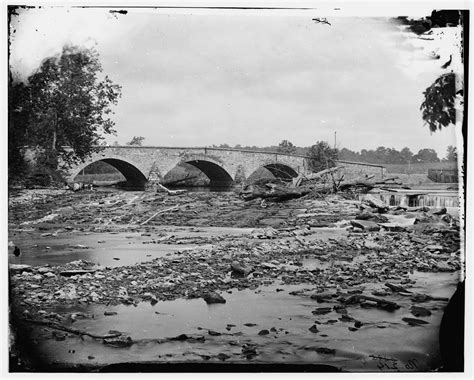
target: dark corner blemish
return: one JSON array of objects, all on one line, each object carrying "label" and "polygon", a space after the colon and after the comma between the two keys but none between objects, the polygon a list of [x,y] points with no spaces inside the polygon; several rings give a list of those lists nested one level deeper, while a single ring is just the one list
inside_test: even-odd
[{"label": "dark corner blemish", "polygon": [[113,13],[117,13],[125,15],[129,12],[127,10],[123,10],[123,9],[121,10],[111,10],[108,12]]}]

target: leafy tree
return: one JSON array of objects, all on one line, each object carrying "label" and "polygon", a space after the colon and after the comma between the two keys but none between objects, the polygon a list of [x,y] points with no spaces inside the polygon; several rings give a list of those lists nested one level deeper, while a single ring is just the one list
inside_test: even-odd
[{"label": "leafy tree", "polygon": [[[39,160],[48,168],[57,169],[60,158],[66,165],[84,159],[91,153],[100,150],[99,143],[104,139],[103,134],[114,134],[114,124],[110,117],[112,113],[111,106],[116,104],[121,94],[121,87],[113,83],[107,76],[99,78],[102,69],[97,51],[71,46],[65,46],[59,56],[51,57],[44,60],[39,69],[28,78],[27,83],[20,96],[14,91],[15,97],[12,101],[18,107],[13,118],[20,118],[26,122],[23,145],[35,146],[40,153]],[[18,136],[10,136],[14,139]]]},{"label": "leafy tree", "polygon": [[431,132],[434,132],[455,123],[456,121],[456,117],[455,100],[456,96],[455,73],[447,73],[449,74],[444,74],[437,78],[434,83],[423,92],[425,99],[420,107],[423,119],[428,126]]},{"label": "leafy tree", "polygon": [[322,141],[318,141],[315,145],[311,146],[307,154],[309,157],[307,161],[309,168],[312,172],[318,172],[325,169],[336,166],[336,161],[338,158],[338,150],[335,148],[331,148],[327,142]]},{"label": "leafy tree", "polygon": [[134,136],[131,140],[130,142],[126,143],[126,145],[142,146],[142,144],[145,139],[145,137],[139,136]]},{"label": "leafy tree", "polygon": [[413,153],[411,151],[408,147],[405,147],[401,150],[400,155],[401,155],[403,159],[403,163],[407,163],[411,161],[413,157]]},{"label": "leafy tree", "polygon": [[282,140],[279,145],[277,149],[277,151],[282,153],[289,154],[293,154],[296,152],[296,148],[290,141],[286,140]]},{"label": "leafy tree", "polygon": [[28,115],[24,106],[28,101],[28,88],[22,83],[13,83],[10,77],[8,88],[8,170],[9,180],[15,179],[23,177],[27,170],[27,165],[24,159],[22,149],[27,143]]},{"label": "leafy tree", "polygon": [[458,158],[457,149],[456,147],[449,145],[447,148],[447,152],[446,156],[444,160],[447,161],[452,161],[456,162]]},{"label": "leafy tree", "polygon": [[[455,102],[457,95],[461,98],[464,96],[462,88],[456,94],[456,78],[463,87],[463,73],[455,73],[450,66],[452,62],[453,55],[451,55],[448,60],[441,65],[441,68],[446,70],[449,68],[450,72],[443,74],[437,78],[433,84],[423,92],[425,98],[421,105],[422,117],[425,123],[429,128],[431,132],[434,132],[455,123],[456,110],[455,107]],[[433,10],[431,15],[420,19],[410,19],[405,16],[394,19],[396,22],[407,26],[407,30],[419,36],[423,35],[438,27],[454,27],[463,24],[464,19],[469,17],[468,11],[452,10]],[[434,55],[432,59],[441,59],[440,55]],[[465,116],[463,122],[467,129],[466,117]],[[460,50],[461,59],[464,59],[462,50]]]},{"label": "leafy tree", "polygon": [[420,149],[418,153],[414,156],[413,157],[413,161],[416,162],[424,163],[431,162],[438,162],[440,161],[437,155],[437,153],[434,149],[430,149],[424,148],[426,149]]}]

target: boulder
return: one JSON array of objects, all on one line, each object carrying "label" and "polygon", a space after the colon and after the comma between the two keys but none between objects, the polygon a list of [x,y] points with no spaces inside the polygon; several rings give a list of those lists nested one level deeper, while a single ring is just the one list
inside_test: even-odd
[{"label": "boulder", "polygon": [[416,326],[430,323],[426,321],[420,319],[412,318],[404,317],[406,318],[402,318],[402,320],[412,326]]},{"label": "boulder", "polygon": [[430,316],[431,314],[430,310],[429,310],[425,308],[413,305],[410,309],[411,313],[416,317],[421,317]]},{"label": "boulder", "polygon": [[104,344],[116,347],[128,347],[132,345],[133,341],[131,337],[129,336],[121,336],[114,338],[104,339],[103,342]]},{"label": "boulder", "polygon": [[380,199],[376,198],[370,194],[365,197],[364,202],[373,208],[376,208],[379,213],[383,213],[388,211],[389,207]]},{"label": "boulder", "polygon": [[369,220],[378,223],[386,223],[390,220],[388,218],[384,216],[379,214],[375,214],[367,210],[364,210],[356,216],[357,221],[358,220]]},{"label": "boulder", "polygon": [[380,226],[376,223],[371,221],[361,220],[351,220],[350,222],[353,227],[361,228],[362,229],[366,231],[378,231],[380,230]]},{"label": "boulder", "polygon": [[312,314],[316,315],[320,315],[329,313],[333,310],[332,309],[331,307],[321,307],[312,311]]},{"label": "boulder", "polygon": [[207,304],[224,303],[226,303],[226,300],[216,292],[212,292],[203,296],[203,298]]},{"label": "boulder", "polygon": [[253,271],[253,268],[242,265],[238,262],[237,261],[233,261],[230,265],[232,272],[235,274],[246,277],[247,276]]}]

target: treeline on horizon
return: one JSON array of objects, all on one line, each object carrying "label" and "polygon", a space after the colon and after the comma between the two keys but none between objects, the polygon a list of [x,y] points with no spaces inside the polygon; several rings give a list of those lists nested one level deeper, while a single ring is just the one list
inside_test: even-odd
[{"label": "treeline on horizon", "polygon": [[[429,148],[422,148],[415,155],[407,146],[400,151],[394,148],[389,148],[380,146],[375,149],[363,149],[359,152],[345,148],[337,149],[338,155],[338,159],[341,160],[379,164],[404,164],[446,162],[457,162],[457,151],[456,147],[448,146],[445,157],[439,158],[436,150]],[[226,144],[214,145],[211,147],[238,149],[263,151],[289,153],[303,155],[307,155],[311,147],[298,147],[285,140],[277,146],[273,145],[264,147],[250,146],[243,146],[239,144],[232,146]]]}]

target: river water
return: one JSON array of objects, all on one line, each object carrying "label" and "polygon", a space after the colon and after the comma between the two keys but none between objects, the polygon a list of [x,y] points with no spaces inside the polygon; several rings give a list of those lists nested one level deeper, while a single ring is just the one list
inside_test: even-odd
[{"label": "river water", "polygon": [[[429,324],[411,327],[402,321],[402,317],[414,317],[406,311],[410,304],[409,298],[401,296],[395,301],[403,307],[394,312],[356,307],[350,308],[350,315],[364,324],[357,332],[348,330],[354,323],[338,321],[340,315],[334,311],[323,316],[315,316],[310,312],[316,308],[332,305],[317,302],[307,297],[290,295],[290,291],[301,290],[304,286],[282,286],[274,285],[252,290],[233,290],[225,294],[226,304],[208,305],[201,299],[159,302],[154,305],[142,303],[135,307],[122,305],[113,307],[99,306],[66,308],[55,312],[84,312],[94,314],[94,322],[83,320],[76,321],[73,327],[102,335],[111,329],[121,331],[133,337],[135,344],[127,348],[113,348],[91,339],[70,336],[64,341],[45,339],[49,333],[39,332],[35,338],[40,342],[39,351],[45,361],[53,358],[57,363],[103,365],[127,362],[145,363],[150,362],[221,362],[223,355],[231,363],[293,363],[330,364],[347,371],[430,371],[439,365],[438,332],[445,301],[430,301],[422,305],[432,310],[432,315],[424,318]],[[424,292],[429,288],[431,296],[450,297],[458,281],[457,273],[430,274],[414,272],[413,276],[417,281],[417,291]],[[204,336],[205,342],[171,341],[163,342],[159,339],[177,336],[181,334]],[[242,354],[242,347],[246,344],[253,344],[258,355],[249,359]],[[316,322],[319,332],[314,334],[307,329]],[[104,316],[105,310],[118,312],[112,316]],[[258,335],[263,328],[270,332],[266,335]]]}]

